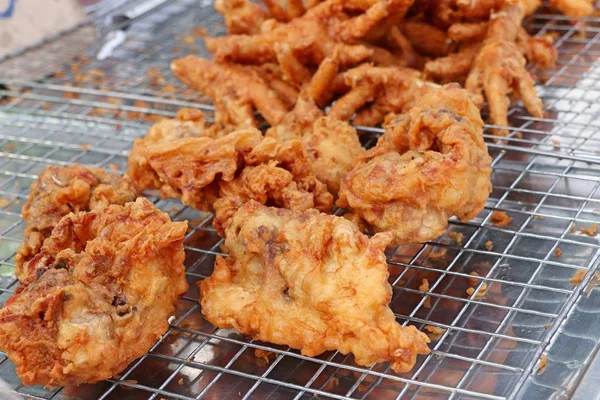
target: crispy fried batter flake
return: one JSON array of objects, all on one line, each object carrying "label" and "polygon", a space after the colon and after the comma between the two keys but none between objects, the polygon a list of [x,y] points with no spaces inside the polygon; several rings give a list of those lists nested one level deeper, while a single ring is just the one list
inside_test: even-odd
[{"label": "crispy fried batter flake", "polygon": [[392,295],[385,256],[383,251],[392,235],[388,233],[378,234],[371,238],[364,235],[348,220],[310,210],[302,213],[265,207],[255,202],[248,202],[236,213],[226,231],[224,248],[229,255],[226,259],[218,256],[213,274],[200,283],[202,312],[210,323],[222,328],[233,328],[256,339],[289,346],[300,350],[304,355],[315,356],[329,350],[337,350],[344,354],[353,353],[357,364],[368,366],[378,362],[390,361],[394,370],[398,372],[408,371],[414,366],[417,355],[429,353],[427,336],[413,326],[403,327],[395,321],[395,317],[388,305]]},{"label": "crispy fried batter flake", "polygon": [[138,194],[138,188],[129,178],[109,173],[99,168],[90,168],[80,165],[73,165],[68,167],[49,166],[41,173],[37,181],[32,184],[31,191],[25,204],[22,209],[23,218],[26,224],[24,235],[24,242],[17,252],[15,258],[17,279],[22,280],[23,266],[37,254],[45,239],[50,236],[53,228],[61,218],[71,212],[86,211],[105,207],[111,204],[122,204],[134,200]]},{"label": "crispy fried batter flake", "polygon": [[187,222],[171,222],[167,214],[158,210],[147,200],[141,198],[124,206],[111,205],[98,211],[71,213],[60,220],[38,254],[28,264],[22,276],[23,283],[0,311],[0,347],[17,366],[17,372],[24,384],[71,385],[96,382],[110,378],[124,369],[130,362],[146,353],[152,345],[168,328],[167,320],[174,311],[178,297],[186,291],[188,286],[185,278],[183,240],[187,227]]}]

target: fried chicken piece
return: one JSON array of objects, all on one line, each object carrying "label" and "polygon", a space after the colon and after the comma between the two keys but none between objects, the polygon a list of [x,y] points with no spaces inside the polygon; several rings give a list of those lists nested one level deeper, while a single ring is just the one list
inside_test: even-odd
[{"label": "fried chicken piece", "polygon": [[352,222],[340,217],[322,214],[315,210],[300,212],[265,207],[255,202],[248,202],[234,215],[225,235],[224,250],[230,255],[226,258],[218,256],[213,274],[198,284],[201,292],[200,301],[205,318],[215,326],[226,329],[232,328],[255,339],[299,349],[305,356],[315,356],[329,350],[337,350],[344,354],[353,353],[357,364],[366,366],[389,361],[396,372],[407,372],[414,366],[417,355],[429,353],[427,336],[413,326],[403,327],[396,322],[394,314],[388,306],[392,296],[384,250],[392,235],[388,233],[378,234],[371,238],[362,234]]},{"label": "fried chicken piece", "polygon": [[351,18],[343,12],[345,5],[337,0],[328,0],[310,9],[302,16],[287,23],[263,24],[261,33],[254,35],[233,35],[222,37],[206,38],[205,42],[208,50],[214,53],[216,61],[221,63],[230,62],[260,64],[277,61],[277,48],[283,48],[292,53],[305,65],[317,66],[327,57],[331,55],[338,48],[340,64],[344,66],[354,65],[366,60],[373,55],[373,51],[366,46],[358,44],[359,39],[365,38],[371,33],[376,36],[381,36],[381,24],[388,18],[403,15],[411,4],[413,0],[388,0],[375,2],[364,12]]},{"label": "fried chicken piece", "polygon": [[[419,97],[428,90],[428,86],[422,81],[420,72],[410,68],[392,67],[378,67],[368,64],[364,64],[343,73],[344,82],[352,89],[334,103],[328,114],[332,118],[342,120],[349,120],[358,112],[354,122],[359,125],[372,126],[379,124],[388,113],[402,112],[413,103],[414,99]],[[366,109],[360,109],[367,105]]]},{"label": "fried chicken piece", "polygon": [[261,24],[269,18],[269,14],[267,10],[260,6],[248,0],[215,0],[214,7],[216,11],[223,15],[227,29],[228,34],[254,34],[259,33]]},{"label": "fried chicken piece", "polygon": [[213,138],[225,132],[216,125],[208,127],[202,112],[198,110],[184,108],[178,111],[176,119],[164,119],[153,125],[149,130],[145,137],[135,140],[128,159],[128,167],[127,174],[137,185],[141,190],[152,189],[160,189],[163,197],[175,197],[175,192],[172,188],[161,181],[156,173],[150,166],[144,154],[146,147],[153,145],[168,143],[177,139],[191,137],[206,137]]},{"label": "fried chicken piece", "polygon": [[47,237],[49,237],[54,227],[62,217],[72,212],[85,211],[103,208],[111,204],[123,204],[134,200],[140,192],[137,187],[129,178],[109,173],[99,168],[90,168],[76,164],[67,167],[49,166],[41,173],[37,181],[33,183],[27,200],[22,209],[22,215],[26,225],[24,233],[24,242],[17,252],[15,259],[16,268],[15,273],[18,279],[22,282],[24,265],[36,255]]},{"label": "fried chicken piece", "polygon": [[431,24],[423,22],[406,20],[401,23],[401,31],[411,44],[414,49],[420,54],[433,57],[439,57],[447,55],[450,51],[451,47],[451,43],[448,39],[446,32]]},{"label": "fried chicken piece", "polygon": [[[147,148],[145,154],[150,165],[162,181],[178,191],[183,203],[201,210],[214,211],[216,215],[213,224],[220,233],[233,211],[246,201],[253,199],[264,203],[271,202],[279,206],[302,211],[309,208],[316,208],[322,211],[330,211],[333,200],[325,185],[315,178],[303,144],[298,140],[290,140],[280,143],[273,138],[263,138],[261,132],[255,129],[240,129],[218,139],[204,138],[186,138]],[[220,200],[226,197],[231,200]]]},{"label": "fried chicken piece", "polygon": [[554,45],[552,37],[548,35],[532,37],[521,27],[518,34],[516,43],[519,48],[528,61],[535,65],[536,69],[541,70],[554,67],[558,56],[558,52]]},{"label": "fried chicken piece", "polygon": [[[509,101],[507,96],[511,91],[522,100],[531,115],[538,118],[543,117],[542,103],[538,96],[534,85],[534,81],[526,69],[526,60],[516,44],[516,40],[525,14],[520,2],[506,7],[492,19],[483,45],[475,59],[473,68],[466,81],[466,89],[474,95],[478,106],[483,106],[483,92],[487,98],[492,124],[508,127],[508,111]],[[508,131],[504,129],[493,129],[494,133],[499,136],[508,136]]]},{"label": "fried chicken piece", "polygon": [[256,127],[258,124],[254,116],[254,108],[258,111],[271,126],[279,123],[288,110],[286,106],[276,93],[260,78],[259,74],[252,70],[239,65],[229,64],[222,65],[197,56],[189,55],[172,61],[171,68],[176,77],[185,84],[203,93],[211,99],[216,109],[216,122],[226,126],[233,126],[237,127],[248,126]]},{"label": "fried chicken piece", "polygon": [[168,318],[173,314],[177,300],[188,288],[185,276],[183,241],[188,222],[171,222],[167,214],[158,210],[146,199],[140,198],[124,206],[111,205],[101,210],[71,213],[60,220],[38,254],[28,264],[23,276],[23,283],[0,311],[0,347],[17,366],[17,372],[22,382],[27,385],[40,384],[53,386],[92,383],[107,379],[122,371],[130,362],[146,353],[168,328]]},{"label": "fried chicken piece", "polygon": [[592,0],[550,0],[551,7],[555,8],[565,15],[575,17],[583,17],[591,15],[594,10],[594,5]]},{"label": "fried chicken piece", "polygon": [[445,231],[450,216],[455,215],[463,221],[471,220],[482,210],[491,190],[491,160],[483,140],[482,123],[478,109],[471,101],[467,92],[456,85],[449,85],[444,88],[433,90],[420,99],[408,113],[402,115],[386,127],[386,132],[342,182],[337,205],[349,209],[363,218],[372,232],[394,232],[394,244],[422,242],[437,238]]}]

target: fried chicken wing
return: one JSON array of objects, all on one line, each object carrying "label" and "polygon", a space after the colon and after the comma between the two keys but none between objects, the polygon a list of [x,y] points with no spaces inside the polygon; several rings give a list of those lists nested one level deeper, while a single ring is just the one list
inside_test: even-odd
[{"label": "fried chicken wing", "polygon": [[167,318],[174,312],[178,297],[186,291],[188,286],[185,278],[183,240],[187,227],[187,222],[171,222],[167,214],[158,210],[146,199],[140,198],[124,206],[112,205],[97,211],[71,213],[60,220],[38,254],[28,263],[23,275],[23,283],[0,311],[0,347],[16,365],[18,374],[24,384],[71,385],[96,382],[107,379],[122,371],[130,362],[146,353],[155,342],[168,328]]},{"label": "fried chicken wing", "polygon": [[337,205],[347,208],[364,219],[372,232],[383,232],[390,231],[394,233],[394,244],[422,242],[436,238],[445,231],[450,216],[455,215],[465,221],[474,217],[482,210],[491,190],[491,161],[482,137],[482,122],[478,110],[470,99],[467,92],[453,85],[434,90],[422,97],[408,113],[402,115],[386,127],[386,131],[375,147],[367,152],[360,163],[343,179]]},{"label": "fried chicken wing", "polygon": [[392,296],[384,250],[392,235],[386,232],[369,238],[361,233],[352,222],[340,217],[322,214],[315,210],[300,212],[265,207],[255,202],[248,202],[234,215],[225,235],[224,249],[229,254],[227,258],[218,257],[213,274],[198,284],[200,288],[202,312],[208,321],[220,328],[232,328],[255,339],[289,346],[300,350],[304,355],[315,356],[329,350],[337,350],[344,354],[352,353],[357,364],[368,366],[376,363],[389,361],[396,372],[405,372],[413,368],[417,355],[429,353],[427,336],[413,326],[401,327],[388,305]]},{"label": "fried chicken wing", "polygon": [[190,55],[173,61],[171,67],[174,74],[185,84],[203,93],[211,99],[216,109],[216,122],[226,126],[251,126],[256,127],[258,124],[254,116],[255,108],[271,126],[279,123],[288,110],[286,106],[275,91],[268,86],[254,70],[233,64],[221,65],[209,60],[196,56]]},{"label": "fried chicken wing", "polygon": [[22,213],[26,226],[24,233],[24,242],[17,252],[15,259],[16,267],[15,274],[19,280],[23,280],[23,266],[37,254],[45,239],[49,237],[54,227],[62,217],[72,212],[87,211],[99,208],[103,208],[111,204],[124,204],[135,199],[139,192],[137,186],[129,178],[109,173],[99,168],[90,168],[80,165],[72,165],[67,167],[53,166],[47,167],[40,175],[37,181],[32,184],[30,193],[27,200],[22,209]]},{"label": "fried chicken wing", "polygon": [[550,0],[550,5],[554,8],[558,9],[562,13],[568,16],[577,17],[582,17],[589,16],[594,11],[594,7],[593,0]]}]

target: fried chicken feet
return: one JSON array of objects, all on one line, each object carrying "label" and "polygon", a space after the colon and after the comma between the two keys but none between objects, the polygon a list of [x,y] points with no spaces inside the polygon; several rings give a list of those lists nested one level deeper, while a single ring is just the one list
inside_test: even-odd
[{"label": "fried chicken feet", "polygon": [[310,210],[302,213],[265,207],[255,202],[247,202],[234,216],[226,231],[224,248],[229,255],[226,259],[218,256],[213,274],[200,283],[202,312],[208,321],[220,328],[233,328],[256,339],[289,346],[300,350],[304,355],[315,356],[329,350],[337,350],[344,354],[353,353],[357,364],[369,366],[375,363],[390,361],[395,372],[406,372],[414,366],[417,355],[429,353],[427,336],[413,326],[403,327],[396,322],[394,314],[388,306],[392,296],[384,250],[392,235],[388,233],[378,234],[371,238],[364,235],[348,220]]}]

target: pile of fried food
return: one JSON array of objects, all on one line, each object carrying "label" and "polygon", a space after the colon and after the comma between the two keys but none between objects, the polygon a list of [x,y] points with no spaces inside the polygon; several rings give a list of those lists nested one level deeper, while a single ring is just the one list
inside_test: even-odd
[{"label": "pile of fried food", "polygon": [[[542,116],[542,108],[526,66],[527,60],[541,68],[553,65],[556,55],[549,38],[528,36],[520,23],[540,5],[536,0],[454,0],[432,1],[388,0],[264,1],[265,7],[243,0],[217,0],[215,6],[224,16],[230,35],[205,39],[214,61],[191,55],[174,61],[171,69],[180,80],[210,97],[216,108],[215,123],[209,124],[200,110],[181,109],[176,118],[157,122],[144,138],[134,141],[126,177],[79,165],[46,168],[34,185],[22,213],[26,224],[24,243],[15,257],[19,286],[0,312],[0,348],[8,354],[24,384],[67,385],[96,382],[113,376],[146,352],[167,329],[178,299],[187,289],[183,243],[188,223],[175,222],[139,194],[153,190],[197,209],[214,213],[213,226],[224,239],[225,257],[217,257],[213,274],[199,283],[203,316],[218,328],[232,328],[255,339],[287,345],[311,357],[330,350],[353,354],[359,366],[389,361],[395,372],[410,371],[419,355],[429,354],[429,337],[412,326],[400,326],[388,305],[393,295],[384,251],[388,246],[429,241],[443,234],[452,215],[466,222],[482,211],[491,190],[491,160],[484,142],[480,109],[486,97],[494,124],[507,126],[508,94],[516,94],[534,116]],[[350,120],[363,125],[384,124],[385,131],[372,149],[364,149]],[[592,11],[587,0],[555,0],[551,4],[569,15],[584,15]],[[344,217],[332,215],[334,204],[346,210]],[[262,130],[256,110],[269,126]]]}]

